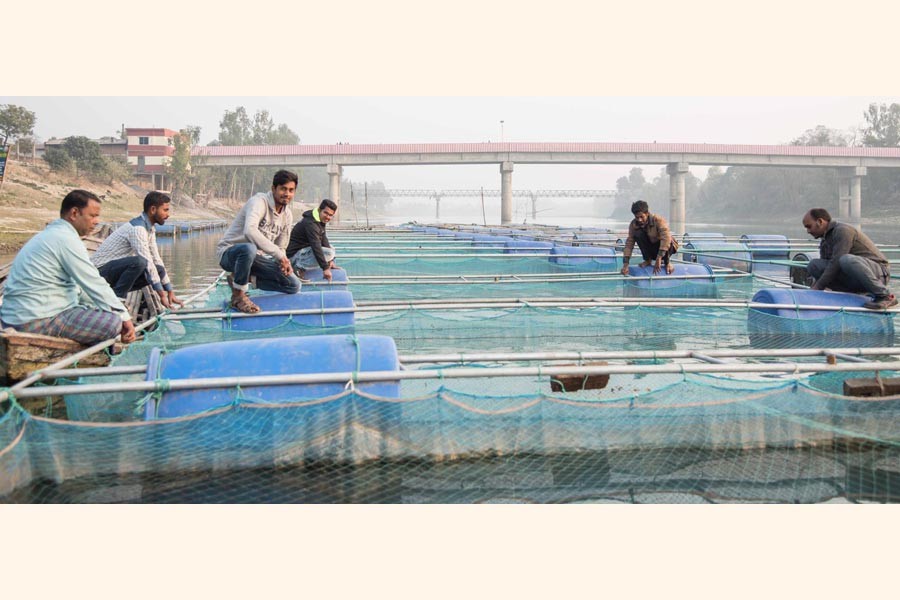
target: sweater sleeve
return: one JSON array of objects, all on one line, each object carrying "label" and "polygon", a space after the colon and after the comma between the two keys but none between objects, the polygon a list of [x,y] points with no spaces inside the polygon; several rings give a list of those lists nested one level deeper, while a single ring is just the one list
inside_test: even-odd
[{"label": "sweater sleeve", "polygon": [[831,256],[827,257],[829,262],[821,277],[815,283],[816,287],[823,289],[829,286],[835,279],[840,271],[840,266],[839,261],[840,257],[849,253],[853,245],[852,232],[847,228],[835,228],[832,234],[833,238],[831,249]]},{"label": "sweater sleeve", "polygon": [[271,255],[278,260],[285,257],[285,251],[263,235],[259,228],[260,223],[267,213],[267,208],[265,196],[258,196],[250,199],[245,218],[243,235],[260,250]]}]

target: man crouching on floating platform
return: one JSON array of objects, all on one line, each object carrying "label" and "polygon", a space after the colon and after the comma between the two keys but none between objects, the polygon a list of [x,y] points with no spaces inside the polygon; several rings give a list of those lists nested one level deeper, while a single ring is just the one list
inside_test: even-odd
[{"label": "man crouching on floating platform", "polygon": [[[135,329],[127,310],[93,264],[80,237],[88,235],[99,222],[101,203],[96,194],[83,190],[73,190],[62,199],[60,217],[26,243],[13,262],[4,290],[3,304],[0,308],[0,325],[24,332],[70,339],[85,345],[91,345],[111,339],[120,334],[124,343],[135,341]],[[84,305],[86,299],[91,305]]]},{"label": "man crouching on floating platform", "polygon": [[807,268],[811,280],[811,290],[829,290],[854,293],[868,293],[874,295],[874,300],[863,305],[867,309],[882,310],[897,305],[898,301],[888,288],[890,277],[889,263],[870,238],[852,225],[833,221],[827,210],[823,208],[813,208],[804,215],[802,223],[807,232],[815,238],[820,240],[820,258],[811,260]]},{"label": "man crouching on floating platform", "polygon": [[634,218],[629,225],[628,235],[623,254],[623,267],[621,271],[623,275],[629,275],[629,262],[636,242],[644,260],[639,266],[645,267],[653,263],[653,274],[659,274],[664,263],[667,274],[672,274],[675,266],[670,264],[671,255],[675,254],[678,248],[677,243],[671,235],[668,225],[663,217],[650,213],[648,203],[640,200],[632,203],[631,210]]},{"label": "man crouching on floating platform", "polygon": [[326,235],[326,226],[335,215],[337,208],[336,203],[329,199],[323,199],[317,209],[304,212],[301,221],[295,225],[291,233],[287,253],[296,274],[302,278],[306,269],[321,268],[323,272],[323,278],[328,281],[332,281],[332,268],[336,268],[334,261],[336,254]]},{"label": "man crouching on floating platform", "polygon": [[291,211],[288,207],[295,194],[299,179],[295,173],[285,170],[279,170],[274,174],[271,192],[254,194],[241,209],[217,246],[217,256],[223,269],[230,273],[229,282],[232,288],[231,307],[241,312],[250,313],[259,312],[259,308],[246,294],[251,276],[255,277],[258,289],[291,294],[299,292],[302,283],[294,274],[285,252],[289,239],[292,221]]}]

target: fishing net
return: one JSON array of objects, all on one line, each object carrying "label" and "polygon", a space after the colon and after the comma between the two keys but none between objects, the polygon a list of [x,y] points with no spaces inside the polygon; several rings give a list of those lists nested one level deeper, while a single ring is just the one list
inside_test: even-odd
[{"label": "fishing net", "polygon": [[[141,370],[156,348],[166,355],[200,344],[327,335],[392,337],[400,355],[481,351],[593,351],[823,347],[822,322],[784,326],[772,314],[749,320],[747,308],[672,306],[538,306],[528,303],[512,307],[466,308],[411,306],[385,311],[357,311],[354,325],[331,327],[286,316],[262,331],[235,331],[228,317],[168,320],[113,359],[113,367],[138,366],[137,373],[84,378],[79,384],[155,382],[156,391],[119,391],[59,396],[49,384],[44,411],[13,400],[0,407],[0,499],[7,502],[442,502],[750,502],[897,501],[900,496],[900,397],[852,398],[841,394],[846,377],[873,377],[876,373],[802,375],[774,373],[711,375],[684,373],[612,374],[603,388],[554,393],[550,375],[489,376],[496,363],[412,364],[406,368],[434,373],[433,379],[401,380],[397,397],[374,396],[349,380],[343,390],[324,398],[291,397],[274,402],[261,401],[250,389],[231,387],[225,399],[197,413],[147,421],[147,403],[164,396],[168,383]],[[355,300],[625,296],[623,280],[434,286],[354,285],[352,278],[365,268],[370,275],[498,272],[547,274],[568,271],[543,259],[508,257],[499,266],[482,257],[462,261],[427,259],[346,262]],[[840,347],[894,346],[892,315],[836,311],[825,328]],[[716,298],[746,300],[770,282],[751,277],[716,279]],[[211,313],[219,310],[230,292],[220,285],[206,303]],[[456,379],[455,368],[484,369],[485,378]],[[653,357],[617,363],[664,364]]]}]

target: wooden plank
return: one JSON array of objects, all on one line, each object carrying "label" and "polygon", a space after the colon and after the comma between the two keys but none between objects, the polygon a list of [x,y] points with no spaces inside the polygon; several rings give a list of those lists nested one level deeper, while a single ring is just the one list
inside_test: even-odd
[{"label": "wooden plank", "polygon": [[873,376],[869,378],[851,378],[844,380],[843,387],[843,392],[845,396],[864,397],[873,397],[888,396],[900,394],[900,378],[880,378],[881,386]]},{"label": "wooden plank", "polygon": [[[8,328],[0,331],[0,381],[6,381],[6,386],[26,378],[31,372],[46,367],[86,348],[87,347],[71,340],[49,336],[20,332]],[[79,361],[77,366],[86,367],[105,366],[109,364],[109,357],[106,352],[100,352]],[[123,345],[118,343],[113,346],[112,352],[116,353],[122,350]]]},{"label": "wooden plank", "polygon": [[[598,375],[560,375],[554,376],[551,380],[551,390],[554,392],[569,392],[592,389],[600,389],[605,388],[609,381],[609,374],[602,374]],[[557,366],[606,366],[609,364],[603,360],[597,362],[581,363],[578,365],[570,364]]]}]

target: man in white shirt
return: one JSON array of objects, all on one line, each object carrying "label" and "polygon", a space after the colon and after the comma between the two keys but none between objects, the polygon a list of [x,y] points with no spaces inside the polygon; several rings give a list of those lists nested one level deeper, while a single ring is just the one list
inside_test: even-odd
[{"label": "man in white shirt", "polygon": [[71,339],[83,344],[92,345],[120,334],[123,342],[127,343],[135,340],[135,329],[128,312],[92,263],[80,237],[89,234],[99,221],[101,203],[96,194],[83,190],[73,190],[62,201],[59,218],[26,243],[14,260],[5,285],[3,303],[0,307],[0,325],[21,331]]}]

